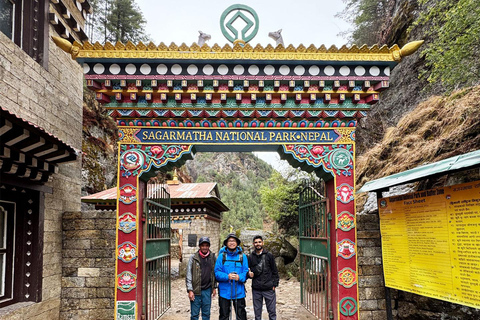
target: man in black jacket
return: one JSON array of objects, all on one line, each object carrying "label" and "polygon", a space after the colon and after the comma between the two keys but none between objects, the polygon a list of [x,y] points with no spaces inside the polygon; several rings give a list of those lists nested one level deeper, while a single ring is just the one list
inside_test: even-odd
[{"label": "man in black jacket", "polygon": [[253,240],[255,251],[250,254],[248,258],[249,272],[249,277],[252,278],[252,297],[255,316],[255,320],[261,320],[263,300],[264,299],[269,316],[269,320],[276,320],[276,297],[275,288],[278,287],[279,281],[279,277],[277,267],[275,263],[274,256],[263,248],[263,239],[260,235],[256,235]]}]

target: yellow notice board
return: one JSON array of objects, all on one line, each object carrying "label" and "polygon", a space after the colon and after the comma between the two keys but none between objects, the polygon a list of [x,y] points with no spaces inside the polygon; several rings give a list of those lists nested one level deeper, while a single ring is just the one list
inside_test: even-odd
[{"label": "yellow notice board", "polygon": [[385,286],[480,309],[480,181],[475,182],[379,199],[379,208],[385,282]]}]

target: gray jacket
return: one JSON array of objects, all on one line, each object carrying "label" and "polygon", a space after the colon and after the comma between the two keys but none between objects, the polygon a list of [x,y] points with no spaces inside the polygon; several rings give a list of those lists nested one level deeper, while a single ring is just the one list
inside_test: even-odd
[{"label": "gray jacket", "polygon": [[[186,283],[187,291],[193,291],[195,295],[201,295],[201,272],[200,257],[198,251],[190,257],[187,267],[186,274]],[[215,275],[214,271],[215,267],[216,258],[214,253],[210,251],[210,255],[207,258],[211,265],[212,266],[211,279],[212,282],[211,287],[213,290],[216,286]]]}]

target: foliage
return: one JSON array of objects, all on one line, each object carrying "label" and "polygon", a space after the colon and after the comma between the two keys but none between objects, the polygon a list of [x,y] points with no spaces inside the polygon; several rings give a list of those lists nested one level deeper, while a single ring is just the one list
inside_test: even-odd
[{"label": "foliage", "polygon": [[477,0],[458,0],[454,1],[440,0],[419,0],[425,9],[421,11],[420,16],[413,26],[426,28],[426,35],[431,41],[422,52],[426,60],[426,66],[431,70],[426,70],[421,74],[428,78],[429,83],[436,83],[440,81],[447,90],[452,90],[467,86],[478,84],[480,77],[480,60],[478,56],[480,52],[480,7]]},{"label": "foliage", "polygon": [[304,173],[292,169],[288,172],[287,172],[285,177],[277,171],[274,171],[267,184],[260,189],[261,198],[261,202],[266,213],[277,223],[279,228],[285,231],[286,234],[291,235],[298,235],[298,214],[299,194],[305,181],[314,179],[315,178],[311,175],[304,176]]},{"label": "foliage", "polygon": [[113,42],[119,41],[123,43],[130,41],[137,43],[141,41],[150,41],[144,30],[146,21],[140,9],[134,0],[93,0],[91,3],[94,10],[92,15],[87,23],[87,32],[91,42],[97,41],[104,43],[108,41]]},{"label": "foliage", "polygon": [[379,39],[379,35],[382,29],[383,20],[387,15],[389,4],[392,0],[342,0],[346,3],[346,7],[338,16],[351,23],[354,27],[354,29],[349,36],[349,42],[355,43],[361,45],[363,44],[372,45],[377,43]]},{"label": "foliage", "polygon": [[[117,144],[118,134],[115,121],[107,115],[106,110],[96,101],[94,92],[87,89],[84,84],[83,105],[83,138],[82,149],[83,153],[82,162],[82,190],[90,194],[101,191],[116,184],[117,160]],[[92,14],[87,22],[87,34],[92,42],[99,41],[103,43],[107,41],[135,42],[147,40],[144,31],[145,20],[134,0],[91,0],[90,2],[94,9]]]}]

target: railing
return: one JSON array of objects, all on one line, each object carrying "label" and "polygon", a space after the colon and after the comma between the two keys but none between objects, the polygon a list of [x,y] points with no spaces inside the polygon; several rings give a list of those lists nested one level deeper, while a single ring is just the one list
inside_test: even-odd
[{"label": "railing", "polygon": [[170,195],[162,184],[147,184],[147,192],[148,198],[144,201],[145,223],[145,305],[144,310],[147,320],[155,320],[160,318],[171,306],[171,285],[170,272],[171,268],[170,243],[171,223],[170,210]]}]

